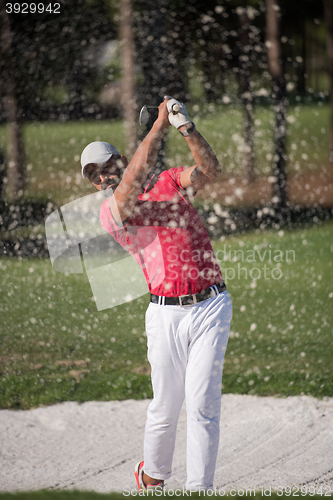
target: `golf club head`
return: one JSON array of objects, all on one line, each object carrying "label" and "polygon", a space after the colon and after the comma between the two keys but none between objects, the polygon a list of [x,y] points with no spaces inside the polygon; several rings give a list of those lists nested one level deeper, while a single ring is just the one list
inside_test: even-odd
[{"label": "golf club head", "polygon": [[149,117],[150,116],[149,113],[148,108],[145,104],[140,111],[139,120],[139,124],[141,125],[145,125],[148,123]]}]

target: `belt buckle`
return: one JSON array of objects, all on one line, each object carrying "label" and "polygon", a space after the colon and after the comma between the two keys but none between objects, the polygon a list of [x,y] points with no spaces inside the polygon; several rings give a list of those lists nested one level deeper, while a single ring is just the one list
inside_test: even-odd
[{"label": "belt buckle", "polygon": [[189,304],[183,304],[183,300],[185,297],[189,297],[189,295],[185,295],[177,297],[179,298],[180,306],[183,307],[187,307],[191,306],[195,304],[197,304],[197,299],[195,294],[191,295],[191,296],[193,300],[194,301]]}]

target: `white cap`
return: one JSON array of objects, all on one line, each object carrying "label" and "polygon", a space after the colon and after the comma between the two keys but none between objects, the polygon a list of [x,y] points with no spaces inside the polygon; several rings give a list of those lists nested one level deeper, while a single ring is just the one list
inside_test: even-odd
[{"label": "white cap", "polygon": [[83,178],[86,178],[84,171],[86,165],[93,163],[101,164],[106,162],[110,159],[112,155],[117,155],[121,156],[115,147],[108,143],[99,141],[95,141],[86,146],[82,153],[81,158],[82,174]]}]

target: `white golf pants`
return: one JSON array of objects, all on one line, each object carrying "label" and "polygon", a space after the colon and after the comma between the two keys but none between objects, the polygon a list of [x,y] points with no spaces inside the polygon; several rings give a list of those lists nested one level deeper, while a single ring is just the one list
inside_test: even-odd
[{"label": "white golf pants", "polygon": [[178,417],[185,397],[187,413],[187,478],[186,489],[212,488],[218,449],[221,396],[221,387],[223,362],[227,344],[232,316],[232,304],[227,291],[214,297],[191,306],[169,306],[150,303],[146,313],[146,331],[148,339],[148,359],[151,365],[151,373],[154,397],[148,408],[144,444],[144,469],[146,474],[157,479],[168,479],[171,475],[172,461],[174,450]]}]

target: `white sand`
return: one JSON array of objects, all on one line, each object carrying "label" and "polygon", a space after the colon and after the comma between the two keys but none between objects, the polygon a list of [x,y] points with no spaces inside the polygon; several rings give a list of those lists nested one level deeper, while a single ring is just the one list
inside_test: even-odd
[{"label": "white sand", "polygon": [[[0,491],[33,490],[44,488],[94,490],[100,492],[127,491],[135,487],[133,468],[137,461],[142,458],[142,448],[146,409],[149,401],[128,401],[121,402],[88,402],[83,404],[67,403],[26,411],[0,411]],[[221,438],[215,480],[216,488],[233,489],[260,488],[275,488],[297,485],[323,487],[323,492],[333,494],[333,398],[323,401],[303,396],[284,399],[254,397],[227,394],[222,397]],[[166,489],[183,488],[186,476],[186,413],[183,407],[179,423],[172,478],[166,483]]]}]

